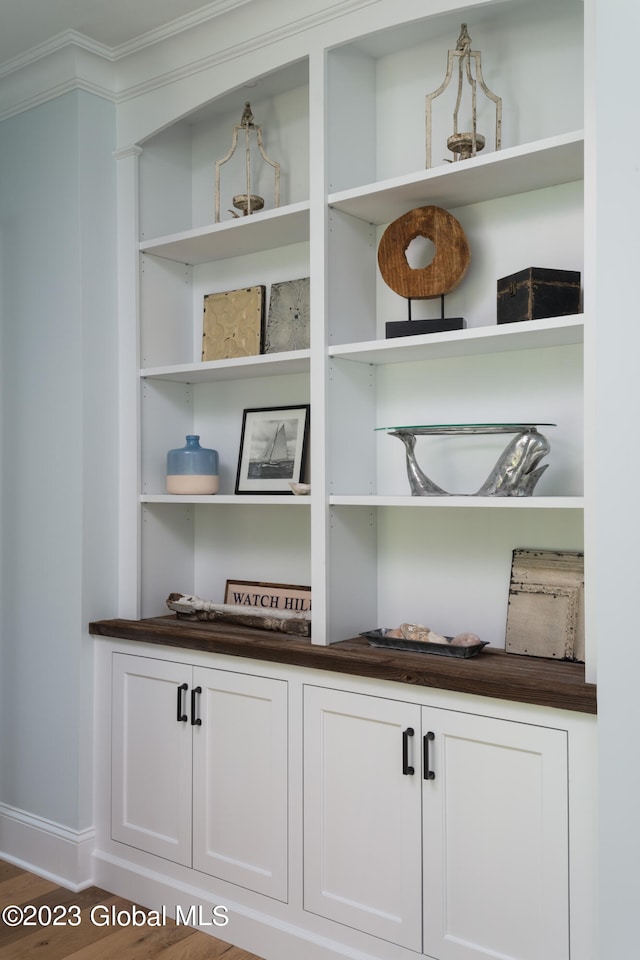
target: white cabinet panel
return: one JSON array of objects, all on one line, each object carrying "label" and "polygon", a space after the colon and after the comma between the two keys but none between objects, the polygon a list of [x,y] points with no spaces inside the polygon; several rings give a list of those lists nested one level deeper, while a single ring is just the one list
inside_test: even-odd
[{"label": "white cabinet panel", "polygon": [[[113,654],[112,771],[112,835],[114,839],[181,864],[191,864],[191,729],[187,717],[187,691],[191,678],[191,666],[142,657]],[[178,719],[178,699],[180,686],[180,701],[184,720]]]},{"label": "white cabinet panel", "polygon": [[113,654],[112,839],[286,902],[288,845],[287,808],[288,782],[287,681],[121,654]]},{"label": "white cabinet panel", "polygon": [[436,735],[429,745],[429,765],[435,779],[424,781],[424,953],[442,960],[474,960],[505,957],[521,960],[567,960],[569,953],[567,734],[562,731],[453,712],[424,709],[423,734],[431,731]]},{"label": "white cabinet panel", "polygon": [[[421,910],[420,797],[420,779],[414,751],[418,749],[420,712],[416,705],[307,686],[304,693],[305,799],[305,884],[304,903],[305,909],[417,951],[421,948],[420,915]],[[410,728],[415,736],[408,738],[408,763],[414,766],[414,775],[403,774],[403,735]]]},{"label": "white cabinet panel", "polygon": [[287,900],[287,685],[284,681],[208,669],[194,669],[194,689],[199,690],[199,718],[203,723],[194,727],[194,868],[282,900]]},{"label": "white cabinet panel", "polygon": [[440,960],[569,960],[569,940],[567,731],[405,703],[366,695],[306,686],[304,696],[304,727],[305,909]]}]

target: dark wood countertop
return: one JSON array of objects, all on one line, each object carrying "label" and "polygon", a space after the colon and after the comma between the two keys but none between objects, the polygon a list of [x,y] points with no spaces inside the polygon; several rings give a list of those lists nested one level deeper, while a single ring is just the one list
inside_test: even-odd
[{"label": "dark wood countertop", "polygon": [[596,686],[585,682],[585,664],[507,654],[502,650],[486,648],[476,657],[463,659],[405,652],[394,652],[372,647],[361,637],[343,641],[327,646],[314,645],[308,640],[227,624],[180,620],[174,615],[140,620],[111,619],[90,623],[89,632],[94,635],[222,654],[403,683],[593,714],[597,712]]}]

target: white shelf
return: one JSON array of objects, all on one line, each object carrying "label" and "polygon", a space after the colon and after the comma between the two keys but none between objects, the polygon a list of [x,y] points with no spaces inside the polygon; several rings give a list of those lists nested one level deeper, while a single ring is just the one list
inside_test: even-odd
[{"label": "white shelf", "polygon": [[[560,7],[558,22],[537,17],[532,3],[511,0],[488,12],[499,31],[491,37],[509,118],[508,147],[465,161],[424,170],[423,114],[425,90],[436,88],[443,65],[438,55],[459,27],[459,13],[450,9],[451,23],[416,8],[417,22],[357,37],[319,48],[310,82],[286,81],[286,99],[266,111],[277,157],[287,158],[286,206],[200,227],[198,217],[211,217],[211,159],[228,147],[230,101],[204,108],[191,130],[180,124],[159,133],[140,160],[143,233],[137,246],[140,267],[141,357],[136,369],[141,411],[141,481],[129,486],[145,517],[141,529],[141,610],[150,616],[185,570],[193,570],[194,585],[219,582],[229,575],[293,582],[309,577],[317,602],[316,642],[331,642],[351,634],[362,611],[375,623],[419,605],[427,582],[430,615],[444,620],[459,603],[460,576],[483,585],[463,603],[486,634],[504,633],[505,571],[513,547],[539,542],[551,549],[583,549],[583,497],[556,494],[583,490],[584,388],[581,351],[586,319],[579,315],[500,325],[495,324],[495,280],[532,262],[584,271],[583,209],[584,145],[582,95],[581,5],[574,0],[544,2],[547,11]],[[516,498],[466,496],[411,497],[399,445],[379,443],[373,428],[381,423],[414,422],[441,422],[469,419],[469,405],[489,421],[509,418],[559,422],[553,434],[555,482],[542,488],[554,495]],[[188,432],[201,433],[233,470],[243,408],[285,406],[303,401],[312,404],[313,496],[236,495],[229,475],[220,495],[183,497],[164,493],[163,453]],[[402,319],[402,311],[376,271],[377,233],[411,208],[429,204],[457,210],[477,253],[466,285],[448,312],[467,317],[468,330],[384,339],[384,320]],[[313,278],[314,333],[311,350],[199,362],[202,300],[211,291],[272,284],[296,276]],[[470,443],[456,462],[443,467],[446,488],[477,491],[485,457],[495,462],[494,448]],[[521,36],[536,35],[536,49],[556,59],[540,81],[536,58],[521,58]],[[566,47],[574,69],[564,76]],[[543,92],[544,111],[532,110]],[[451,474],[464,478],[455,485],[445,480]]]},{"label": "white shelf", "polygon": [[553,346],[562,346],[583,343],[584,316],[580,314],[564,317],[543,319],[439,333],[337,345],[328,348],[329,356],[374,365],[409,362],[427,359],[439,359],[451,357],[472,356]]},{"label": "white shelf", "polygon": [[428,203],[450,208],[515,195],[550,186],[582,180],[584,175],[584,131],[578,131],[495,152],[480,155],[475,158],[332,194],[328,198],[329,206],[372,224],[380,225],[387,224],[411,209]]},{"label": "white shelf", "polygon": [[247,495],[222,494],[193,496],[162,494],[140,496],[140,502],[144,504],[176,504],[180,505],[191,504],[258,505],[281,506],[308,506],[310,502],[310,496],[295,496],[294,494],[262,495],[253,494]]},{"label": "white shelf", "polygon": [[194,265],[233,258],[302,242],[309,240],[309,202],[302,202],[264,211],[244,217],[141,242],[139,248],[141,252],[182,263]]},{"label": "white shelf", "polygon": [[458,509],[462,508],[483,509],[525,509],[582,510],[584,506],[584,497],[579,497],[537,496],[529,497],[482,497],[457,495],[441,497],[385,496],[334,496],[329,497],[329,506],[398,507]]},{"label": "white shelf", "polygon": [[220,360],[140,369],[141,379],[152,379],[188,383],[196,383],[216,381],[252,379],[258,377],[308,373],[310,364],[310,350],[304,350]]}]

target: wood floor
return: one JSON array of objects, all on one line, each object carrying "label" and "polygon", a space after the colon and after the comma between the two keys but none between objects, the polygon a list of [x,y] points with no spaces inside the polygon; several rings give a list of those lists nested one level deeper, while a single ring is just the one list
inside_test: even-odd
[{"label": "wood floor", "polygon": [[[0,913],[14,906],[21,909],[22,913],[9,909],[0,920],[0,960],[122,960],[256,960],[260,959],[244,950],[185,925],[177,925],[169,918],[164,925],[121,926],[102,925],[103,917],[112,916],[111,909],[124,910],[132,915],[132,903],[96,887],[74,893],[8,863],[0,860]],[[34,924],[12,926],[20,917]],[[67,921],[64,925],[52,925],[54,918]],[[92,915],[92,907],[99,907]],[[92,916],[101,922],[92,922]]]}]

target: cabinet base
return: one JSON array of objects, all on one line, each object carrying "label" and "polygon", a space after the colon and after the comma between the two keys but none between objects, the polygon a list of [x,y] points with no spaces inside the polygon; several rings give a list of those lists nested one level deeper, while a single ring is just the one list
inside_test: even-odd
[{"label": "cabinet base", "polygon": [[295,960],[300,957],[310,960],[340,960],[357,955],[362,960],[383,960],[387,955],[382,944],[382,952],[363,949],[360,940],[355,947],[333,938],[326,932],[320,933],[304,925],[308,918],[305,913],[298,913],[296,919],[284,921],[276,911],[270,914],[268,897],[264,903],[264,909],[256,908],[255,902],[245,903],[241,889],[237,900],[228,895],[229,888],[213,878],[195,874],[186,868],[166,873],[149,863],[132,863],[116,854],[99,849],[94,852],[94,883],[151,910],[157,910],[159,904],[166,906],[168,916],[173,917],[179,904],[184,918],[195,908],[196,915],[209,918],[213,904],[221,904],[227,907],[229,917],[233,918],[233,927],[198,926],[201,931],[269,960]]}]

